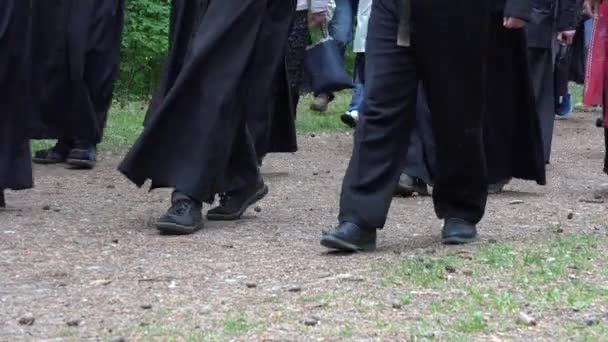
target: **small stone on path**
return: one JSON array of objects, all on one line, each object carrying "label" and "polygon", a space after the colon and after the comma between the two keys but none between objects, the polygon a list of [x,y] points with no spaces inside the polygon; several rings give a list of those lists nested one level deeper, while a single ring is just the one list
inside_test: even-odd
[{"label": "small stone on path", "polygon": [[143,304],[139,307],[141,307],[141,309],[147,310],[152,308],[152,305],[150,304]]},{"label": "small stone on path", "polygon": [[80,325],[81,324],[81,320],[77,319],[73,319],[66,322],[66,324],[70,327],[76,327]]},{"label": "small stone on path", "polygon": [[315,326],[319,324],[319,319],[315,317],[311,317],[304,319],[303,323],[307,326]]},{"label": "small stone on path", "polygon": [[519,315],[518,319],[518,323],[525,325],[529,327],[536,326],[537,324],[537,320],[531,316],[523,312],[520,312]]},{"label": "small stone on path", "polygon": [[48,211],[52,208],[48,205],[46,205],[41,208],[45,211]]},{"label": "small stone on path", "polygon": [[301,292],[302,290],[303,289],[299,286],[295,285],[296,286],[292,286],[288,288],[288,292],[296,293],[297,292]]},{"label": "small stone on path", "polygon": [[29,326],[33,325],[35,321],[35,317],[30,313],[28,313],[19,318],[18,322],[20,325],[24,325]]},{"label": "small stone on path", "polygon": [[256,288],[257,286],[257,284],[253,282],[248,282],[245,284],[247,288]]},{"label": "small stone on path", "polygon": [[116,337],[112,339],[111,338],[110,342],[126,342],[126,339],[123,337]]}]

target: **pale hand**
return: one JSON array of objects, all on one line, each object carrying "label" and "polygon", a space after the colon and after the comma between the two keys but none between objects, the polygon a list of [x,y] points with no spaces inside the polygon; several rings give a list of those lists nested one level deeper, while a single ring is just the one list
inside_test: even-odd
[{"label": "pale hand", "polygon": [[559,41],[568,45],[571,45],[574,39],[576,32],[575,30],[567,30],[569,31],[564,31],[559,33],[557,38],[558,38]]},{"label": "pale hand", "polygon": [[326,24],[327,20],[327,12],[325,11],[323,12],[313,13],[309,13],[308,18],[308,24],[310,28],[317,28],[321,27]]},{"label": "pale hand", "polygon": [[523,20],[518,18],[512,17],[505,17],[503,20],[503,26],[508,29],[520,29],[525,27],[527,23]]}]

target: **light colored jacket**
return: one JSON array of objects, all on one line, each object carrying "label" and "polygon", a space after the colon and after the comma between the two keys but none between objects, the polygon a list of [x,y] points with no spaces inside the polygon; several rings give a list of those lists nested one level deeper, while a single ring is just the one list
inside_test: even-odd
[{"label": "light colored jacket", "polygon": [[297,0],[297,11],[308,10],[312,13],[317,13],[321,12],[328,11],[328,0]]},{"label": "light colored jacket", "polygon": [[372,4],[373,0],[360,0],[358,6],[357,21],[357,25],[354,39],[353,44],[353,49],[355,53],[365,53],[366,38],[367,39],[368,24],[372,9]]}]

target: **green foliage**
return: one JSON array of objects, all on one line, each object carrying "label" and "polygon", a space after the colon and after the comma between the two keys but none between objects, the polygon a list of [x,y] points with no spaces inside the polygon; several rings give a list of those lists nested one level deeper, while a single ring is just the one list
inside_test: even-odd
[{"label": "green foliage", "polygon": [[126,4],[126,10],[125,25],[122,42],[122,53],[121,76],[116,88],[119,99],[140,98],[149,96],[155,88],[167,53],[171,4],[170,0],[129,0]]}]

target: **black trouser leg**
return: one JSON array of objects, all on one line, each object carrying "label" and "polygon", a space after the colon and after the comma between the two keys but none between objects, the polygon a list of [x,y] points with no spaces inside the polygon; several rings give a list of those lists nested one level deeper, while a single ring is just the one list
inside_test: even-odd
[{"label": "black trouser leg", "polygon": [[365,229],[376,229],[384,226],[394,190],[403,167],[403,157],[407,150],[410,131],[414,122],[414,112],[418,83],[413,49],[397,46],[397,34],[399,23],[398,0],[378,0],[374,2],[369,25],[366,73],[366,96],[355,134],[355,139],[352,157],[343,182],[339,218],[340,222],[349,222],[354,223]]},{"label": "black trouser leg", "polygon": [[227,191],[241,191],[247,188],[257,185],[260,178],[258,163],[258,158],[253,140],[245,123],[239,127],[236,139],[234,143],[229,162],[227,172],[230,183]]},{"label": "black trouser leg", "polygon": [[465,2],[446,0],[419,0],[413,2],[412,13],[416,29],[413,40],[420,67],[420,75],[426,91],[432,116],[438,166],[434,190],[434,200],[436,212],[440,218],[460,218],[473,223],[479,222],[484,214],[487,197],[487,175],[483,147],[482,130],[483,116],[485,109],[485,72],[487,36],[489,21],[489,6],[485,0],[469,0]]}]

